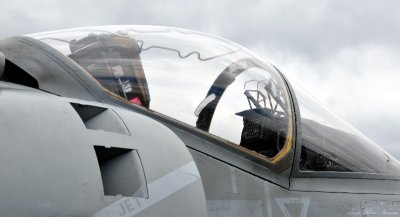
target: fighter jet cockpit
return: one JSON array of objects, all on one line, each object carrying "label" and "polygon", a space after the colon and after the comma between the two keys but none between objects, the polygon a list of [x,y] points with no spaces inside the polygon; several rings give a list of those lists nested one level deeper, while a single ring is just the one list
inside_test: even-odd
[{"label": "fighter jet cockpit", "polygon": [[379,216],[400,214],[400,162],[394,157],[331,112],[275,66],[261,59],[245,48],[230,41],[195,31],[168,27],[146,26],[103,26],[62,30],[0,39],[0,115],[1,161],[0,210],[1,216],[165,216],[181,217],[192,216],[333,216]]},{"label": "fighter jet cockpit", "polygon": [[106,89],[114,96],[130,104],[134,104],[148,108],[218,137],[231,145],[235,145],[244,150],[272,162],[279,154],[287,155],[293,147],[293,110],[288,90],[282,77],[272,65],[261,62],[250,54],[243,48],[235,44],[227,42],[221,39],[190,31],[160,28],[155,30],[137,29],[116,30],[80,31],[38,35],[34,37],[54,47],[72,59],[88,72]]},{"label": "fighter jet cockpit", "polygon": [[399,162],[374,143],[370,141],[353,128],[318,104],[296,85],[292,87],[278,69],[272,65],[263,61],[241,46],[216,37],[193,31],[163,27],[111,26],[113,27],[87,28],[36,34],[30,36],[51,46],[70,58],[93,76],[111,95],[128,104],[134,104],[170,117],[186,126],[200,130],[247,154],[266,162],[275,171],[279,172],[290,168],[296,153],[296,166],[301,174],[316,173],[323,174],[331,171],[347,173],[366,173],[399,174],[400,168]]}]

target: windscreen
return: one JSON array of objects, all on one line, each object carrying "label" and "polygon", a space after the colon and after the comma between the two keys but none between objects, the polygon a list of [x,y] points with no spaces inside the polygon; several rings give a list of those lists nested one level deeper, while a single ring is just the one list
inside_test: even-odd
[{"label": "windscreen", "polygon": [[297,85],[293,84],[298,102],[300,107],[301,118],[302,138],[300,169],[304,171],[326,171],[349,172],[378,173],[396,175],[400,175],[400,164],[398,160],[383,150],[383,149],[367,138],[351,126],[324,107]]}]

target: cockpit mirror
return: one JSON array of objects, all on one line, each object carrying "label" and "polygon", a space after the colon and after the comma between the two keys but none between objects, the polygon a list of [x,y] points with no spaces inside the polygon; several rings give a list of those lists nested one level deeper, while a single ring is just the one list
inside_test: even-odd
[{"label": "cockpit mirror", "polygon": [[5,65],[5,57],[3,53],[1,51],[0,53],[0,77],[2,77],[4,71]]}]

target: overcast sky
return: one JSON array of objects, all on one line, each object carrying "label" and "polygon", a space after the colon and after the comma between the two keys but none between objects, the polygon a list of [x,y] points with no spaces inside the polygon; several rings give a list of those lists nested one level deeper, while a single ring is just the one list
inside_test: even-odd
[{"label": "overcast sky", "polygon": [[1,37],[67,28],[97,25],[126,24],[135,24],[162,25],[187,28],[214,34],[231,40],[248,48],[274,64],[283,72],[302,86],[317,99],[395,156],[400,159],[400,33],[400,1],[381,0],[371,1],[355,0],[351,1],[339,0],[330,1],[312,0],[294,1],[208,0],[197,1],[181,0],[139,0],[112,1],[74,0],[54,1],[50,0],[20,1],[16,0],[1,4],[0,15]]}]

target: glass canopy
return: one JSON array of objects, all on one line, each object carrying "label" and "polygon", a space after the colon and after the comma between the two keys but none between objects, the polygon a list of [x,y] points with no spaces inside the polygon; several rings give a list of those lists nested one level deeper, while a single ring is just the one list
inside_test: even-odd
[{"label": "glass canopy", "polygon": [[[243,47],[228,41],[209,35],[193,31],[167,27],[141,26],[106,26],[64,30],[60,31],[41,33],[30,36],[48,44],[70,58],[90,73],[99,83],[116,97],[122,99],[127,103],[139,105],[158,112],[214,135],[245,150],[249,150],[254,154],[272,162],[277,162],[289,154],[293,148],[295,127],[293,111],[293,101],[290,97],[289,90],[284,79],[274,66],[261,60]],[[330,171],[399,174],[400,165],[398,161],[347,124],[329,112],[305,94],[301,89],[296,87],[296,95],[300,105],[302,138],[300,169],[306,171]]]}]

